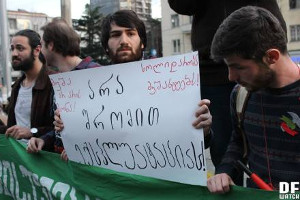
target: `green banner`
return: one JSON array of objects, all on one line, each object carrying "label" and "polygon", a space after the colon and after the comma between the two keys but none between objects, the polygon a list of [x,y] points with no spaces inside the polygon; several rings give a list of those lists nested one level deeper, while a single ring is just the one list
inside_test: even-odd
[{"label": "green banner", "polygon": [[216,200],[220,199],[224,200],[229,199],[248,200],[263,199],[272,200],[279,199],[279,192],[270,192],[233,186],[231,192],[225,195],[216,195],[210,194],[206,187],[196,186],[171,182],[147,177],[122,173],[96,167],[84,165],[73,162],[63,162],[58,154],[46,152],[41,152],[37,154],[28,154],[24,146],[18,142],[1,134],[0,137],[0,200],[18,199],[27,200],[50,200],[59,199],[63,200],[72,199],[82,200],[123,199],[138,200],[156,199],[163,200],[168,199],[173,200],[179,199]]}]

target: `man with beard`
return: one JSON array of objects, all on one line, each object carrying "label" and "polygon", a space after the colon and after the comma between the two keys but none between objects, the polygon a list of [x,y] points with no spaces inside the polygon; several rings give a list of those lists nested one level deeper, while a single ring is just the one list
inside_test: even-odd
[{"label": "man with beard", "polygon": [[101,40],[102,46],[111,60],[112,64],[124,63],[129,62],[141,60],[143,56],[143,51],[146,47],[147,43],[146,32],[144,23],[138,17],[134,11],[128,10],[120,10],[111,15],[108,15],[104,20],[102,24],[102,29],[101,31],[102,35]]},{"label": "man with beard", "polygon": [[[211,54],[214,60],[224,60],[228,67],[230,80],[238,83],[231,95],[231,115],[233,123],[233,133],[230,143],[222,161],[214,176],[208,179],[207,185],[209,190],[214,193],[224,193],[229,191],[234,178],[237,174],[236,162],[239,160],[249,165],[250,170],[259,176],[273,189],[278,189],[280,182],[298,182],[300,178],[300,117],[300,69],[290,58],[287,51],[287,40],[285,32],[279,21],[272,13],[265,9],[248,5],[232,13],[219,27],[212,42]],[[248,91],[248,97],[242,103],[240,94],[243,87]],[[257,188],[253,181],[247,180],[247,186]],[[237,112],[239,106],[243,108],[244,112]]]},{"label": "man with beard", "polygon": [[45,64],[45,60],[41,52],[40,36],[32,30],[26,29],[16,33],[13,37],[11,41],[12,65],[13,69],[17,71],[22,71],[23,73],[22,77],[17,80],[12,87],[11,97],[9,106],[7,126],[1,126],[1,133],[5,133],[7,137],[12,137],[18,139],[28,139],[33,136],[38,137],[53,129],[53,112],[51,113],[51,107],[52,103],[51,98],[52,85],[48,76]]}]

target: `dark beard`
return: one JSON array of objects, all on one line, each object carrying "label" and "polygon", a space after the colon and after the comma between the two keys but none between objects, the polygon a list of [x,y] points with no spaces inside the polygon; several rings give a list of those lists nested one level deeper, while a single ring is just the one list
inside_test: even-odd
[{"label": "dark beard", "polygon": [[120,58],[118,55],[114,55],[112,51],[109,48],[109,56],[112,63],[113,64],[125,63],[130,62],[137,61],[141,60],[142,56],[142,49],[140,48],[138,49],[137,49],[135,54],[132,53],[130,56],[125,59],[124,58]]},{"label": "dark beard", "polygon": [[[15,71],[21,71],[26,72],[32,69],[33,68],[35,57],[34,59],[33,53],[32,51],[30,57],[25,59],[21,62],[17,64],[13,64],[13,63],[12,61],[12,66]],[[19,58],[13,57],[12,56],[12,60],[17,59]]]}]

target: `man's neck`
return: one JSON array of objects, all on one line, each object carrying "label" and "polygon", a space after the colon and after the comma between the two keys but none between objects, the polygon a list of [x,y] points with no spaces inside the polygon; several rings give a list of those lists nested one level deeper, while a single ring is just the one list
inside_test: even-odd
[{"label": "man's neck", "polygon": [[67,72],[72,70],[77,66],[79,65],[82,60],[83,59],[81,59],[77,56],[69,56],[63,57],[62,55],[58,55],[56,59],[55,66],[58,67],[59,71],[62,72]]},{"label": "man's neck", "polygon": [[39,73],[43,66],[43,64],[37,57],[34,62],[33,67],[32,69],[25,72],[25,78],[23,82],[23,86],[31,86],[35,81],[39,74]]},{"label": "man's neck", "polygon": [[291,84],[299,80],[300,78],[300,69],[298,65],[292,61],[290,57],[288,56],[284,56],[278,61],[278,65],[277,65],[275,70],[276,76],[276,80],[272,86],[272,87],[277,88],[281,88]]}]

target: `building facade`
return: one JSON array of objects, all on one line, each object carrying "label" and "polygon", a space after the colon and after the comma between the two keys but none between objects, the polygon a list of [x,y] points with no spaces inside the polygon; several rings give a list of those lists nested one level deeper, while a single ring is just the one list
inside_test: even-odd
[{"label": "building facade", "polygon": [[18,11],[14,11],[8,10],[7,13],[8,17],[9,33],[10,36],[14,35],[17,31],[24,29],[31,29],[37,32],[41,35],[42,34],[41,27],[52,20],[52,18],[47,15],[43,13],[40,13],[28,12],[24,10],[19,9]]},{"label": "building facade", "polygon": [[[190,39],[191,35],[191,27],[192,17],[178,14],[171,9],[167,1],[161,1],[162,9],[162,29],[163,51],[163,55],[166,56],[180,54],[192,51]],[[296,63],[300,64],[300,0],[277,0],[279,6],[283,16],[286,22],[287,28],[288,50],[292,58]]]},{"label": "building facade", "polygon": [[151,0],[90,0],[90,5],[93,7],[99,6],[100,8],[100,12],[105,16],[111,13],[113,13],[119,10],[126,9],[132,10],[136,12],[140,19],[142,19],[146,23],[147,19],[151,17]]},{"label": "building facade", "polygon": [[181,54],[185,53],[190,52],[192,51],[191,40],[191,29],[192,17],[190,16],[180,15],[171,9],[168,3],[168,1],[162,1],[164,0],[161,1],[162,11],[162,36],[163,56],[167,56]]},{"label": "building facade", "polygon": [[286,21],[287,29],[288,46],[288,50],[294,62],[300,64],[300,0],[278,0],[278,4],[285,20]]}]

